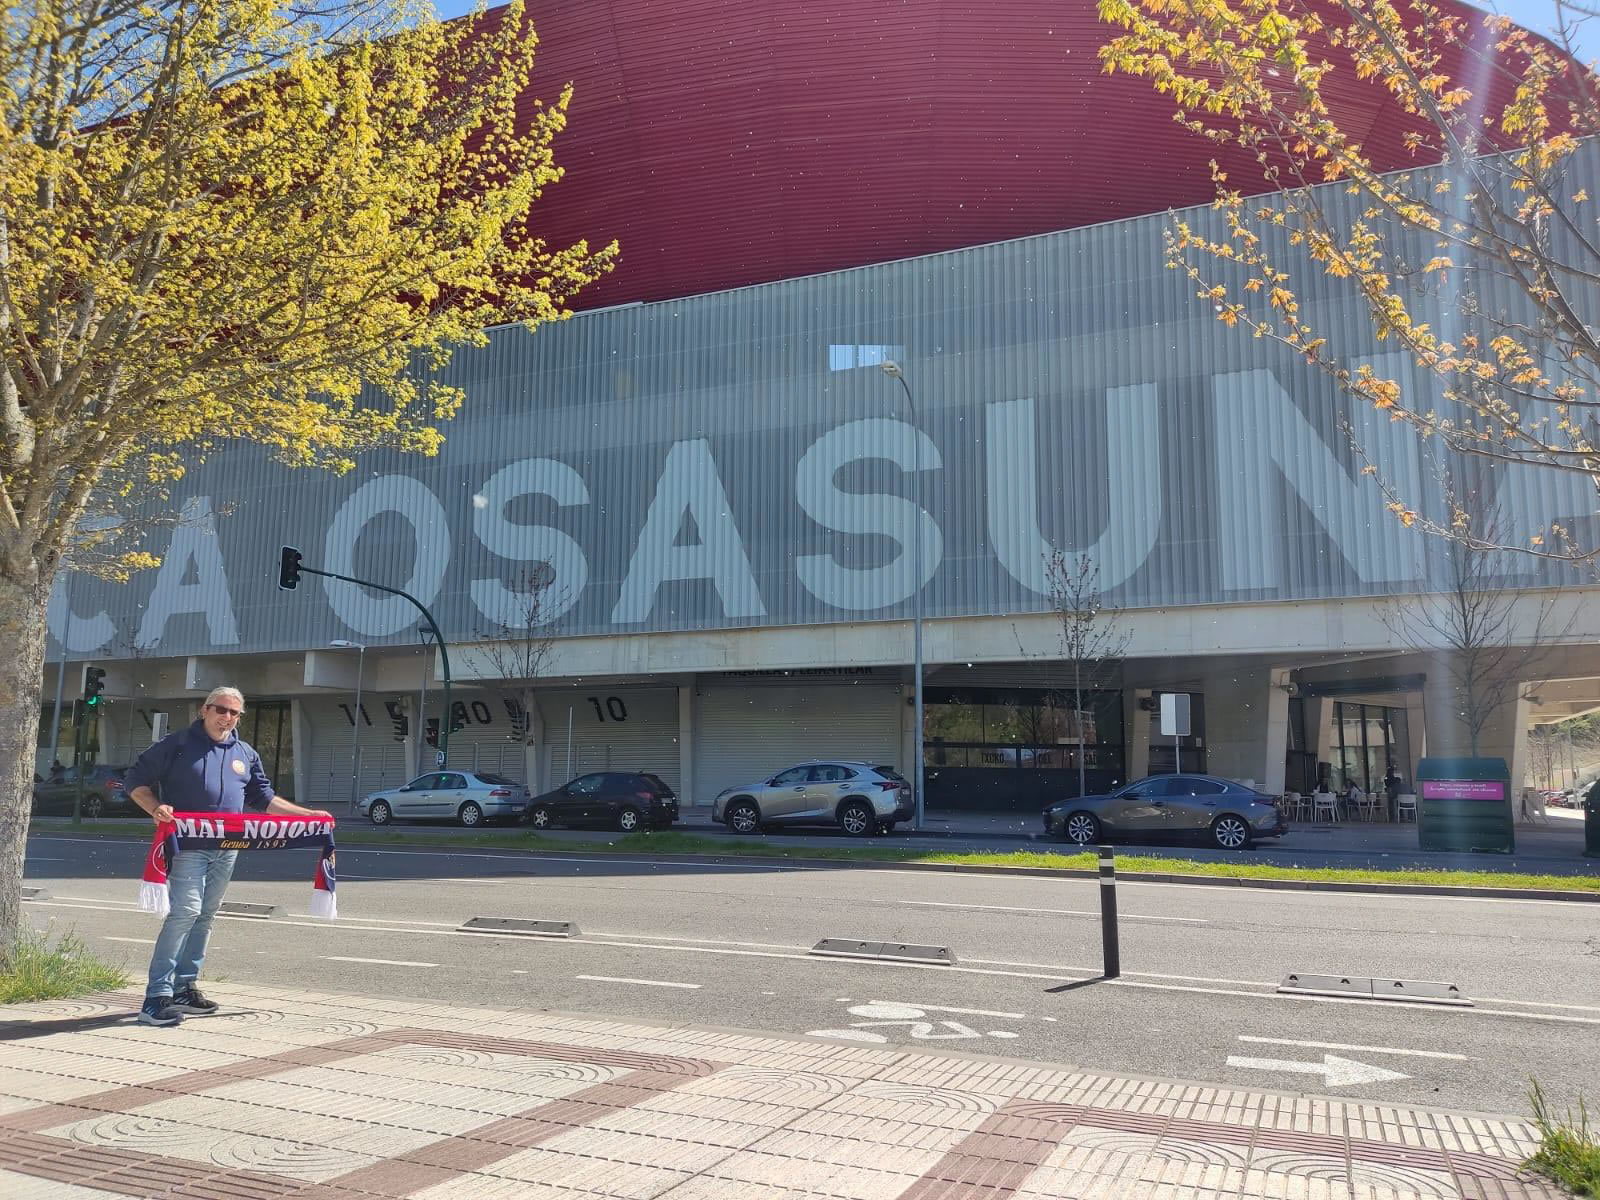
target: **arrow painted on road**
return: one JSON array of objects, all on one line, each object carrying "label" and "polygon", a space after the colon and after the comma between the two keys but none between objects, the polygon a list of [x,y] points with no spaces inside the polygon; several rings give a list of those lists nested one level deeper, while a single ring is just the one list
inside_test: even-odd
[{"label": "arrow painted on road", "polygon": [[1322,1063],[1237,1056],[1229,1055],[1227,1065],[1249,1069],[1323,1076],[1325,1086],[1336,1087],[1401,1080],[1411,1078],[1404,1074],[1330,1054],[1324,1054]]}]

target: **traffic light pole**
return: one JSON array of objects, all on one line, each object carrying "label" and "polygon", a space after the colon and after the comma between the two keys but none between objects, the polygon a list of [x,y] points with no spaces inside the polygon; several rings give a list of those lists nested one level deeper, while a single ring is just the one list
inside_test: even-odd
[{"label": "traffic light pole", "polygon": [[440,728],[437,761],[441,768],[446,761],[451,721],[451,674],[447,648],[434,617],[422,603],[405,591],[376,582],[352,577],[295,563],[296,572],[348,582],[400,597],[411,603],[419,612],[428,625],[439,648],[443,678],[443,707]]}]

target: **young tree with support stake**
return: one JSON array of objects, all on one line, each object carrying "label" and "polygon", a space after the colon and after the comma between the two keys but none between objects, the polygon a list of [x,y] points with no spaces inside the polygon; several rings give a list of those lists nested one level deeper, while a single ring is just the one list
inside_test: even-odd
[{"label": "young tree with support stake", "polygon": [[12,8],[0,26],[0,630],[8,652],[0,661],[0,957],[15,945],[49,594],[62,565],[97,558],[103,570],[124,573],[153,563],[129,514],[156,506],[187,465],[228,442],[255,442],[289,465],[349,471],[357,454],[381,448],[433,454],[462,394],[429,378],[457,345],[482,344],[487,325],[560,319],[571,296],[613,264],[616,246],[549,248],[533,233],[534,201],[560,177],[553,146],[565,123],[570,88],[521,117],[537,43],[520,4],[443,26],[423,6],[356,0],[311,0],[289,8],[233,0],[57,1]]},{"label": "young tree with support stake", "polygon": [[1119,628],[1119,611],[1107,605],[1101,596],[1099,566],[1090,554],[1069,555],[1057,549],[1046,557],[1046,579],[1050,602],[1062,626],[1062,656],[1071,672],[1074,723],[1077,746],[1079,795],[1086,795],[1086,753],[1084,693],[1109,684],[1131,641],[1131,634]]},{"label": "young tree with support stake", "polygon": [[[1347,393],[1458,456],[1575,474],[1591,493],[1600,483],[1600,201],[1582,182],[1600,174],[1600,80],[1578,62],[1572,43],[1593,9],[1557,3],[1558,29],[1552,41],[1462,4],[1369,0],[1099,0],[1100,17],[1116,30],[1099,52],[1105,71],[1138,74],[1174,101],[1180,123],[1258,169],[1228,176],[1216,167],[1215,228],[1177,220],[1167,233],[1167,265],[1186,274],[1219,321],[1287,348],[1322,371]],[[1592,531],[1570,529],[1543,512],[1532,529],[1504,529],[1506,549],[1557,561],[1594,561],[1600,554]],[[1389,508],[1403,523],[1489,550],[1477,532],[1429,514],[1432,506],[1379,477]],[[1380,174],[1363,142],[1376,134],[1401,138],[1417,169]],[[1362,361],[1373,343],[1404,354],[1428,385],[1419,389]],[[1307,304],[1311,291],[1343,298],[1369,319],[1372,340],[1351,341],[1339,307]],[[1358,87],[1388,103],[1377,127],[1370,107],[1341,101]]]},{"label": "young tree with support stake", "polygon": [[540,563],[531,569],[519,571],[506,587],[498,619],[477,633],[477,651],[492,669],[495,678],[486,682],[507,711],[515,739],[524,746],[532,743],[532,688],[542,674],[554,642],[550,624],[561,607],[561,597],[551,594],[556,578],[548,563]]}]

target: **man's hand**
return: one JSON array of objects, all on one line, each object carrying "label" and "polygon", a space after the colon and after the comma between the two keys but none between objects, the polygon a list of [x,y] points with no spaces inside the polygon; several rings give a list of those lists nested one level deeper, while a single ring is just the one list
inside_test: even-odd
[{"label": "man's hand", "polygon": [[151,814],[153,821],[159,825],[173,821],[174,817],[174,809],[169,805],[164,803],[157,806]]}]

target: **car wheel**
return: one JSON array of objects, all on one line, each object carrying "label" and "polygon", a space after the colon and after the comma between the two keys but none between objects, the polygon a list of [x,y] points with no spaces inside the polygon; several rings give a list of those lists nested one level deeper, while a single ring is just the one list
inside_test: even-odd
[{"label": "car wheel", "polygon": [[743,800],[729,804],[725,814],[726,823],[733,832],[740,834],[751,834],[761,829],[759,811],[753,801]]},{"label": "car wheel", "polygon": [[104,802],[102,797],[96,794],[88,794],[83,799],[81,812],[83,816],[92,819],[97,819],[103,814]]},{"label": "car wheel", "polygon": [[529,824],[536,829],[548,829],[552,822],[552,815],[549,807],[541,804],[534,807],[530,812],[527,819]]},{"label": "car wheel", "polygon": [[461,825],[467,827],[475,827],[481,825],[483,818],[483,811],[477,803],[469,801],[462,804],[458,810],[458,820]]},{"label": "car wheel", "polygon": [[1211,839],[1217,847],[1230,850],[1246,848],[1250,845],[1251,837],[1249,826],[1242,818],[1232,814],[1225,814],[1215,819],[1211,826]]},{"label": "car wheel", "polygon": [[863,801],[856,800],[849,802],[842,806],[839,812],[839,824],[845,833],[853,837],[862,837],[871,834],[878,825],[871,806]]},{"label": "car wheel", "polygon": [[636,808],[626,807],[618,814],[616,828],[622,832],[627,833],[637,832],[641,827],[643,823],[640,812]]},{"label": "car wheel", "polygon": [[1098,843],[1102,837],[1101,824],[1093,814],[1082,811],[1075,811],[1068,816],[1063,826],[1063,835],[1067,841],[1082,846]]},{"label": "car wheel", "polygon": [[392,810],[387,802],[379,800],[373,802],[369,809],[369,819],[372,824],[381,826],[389,824],[392,819]]}]

